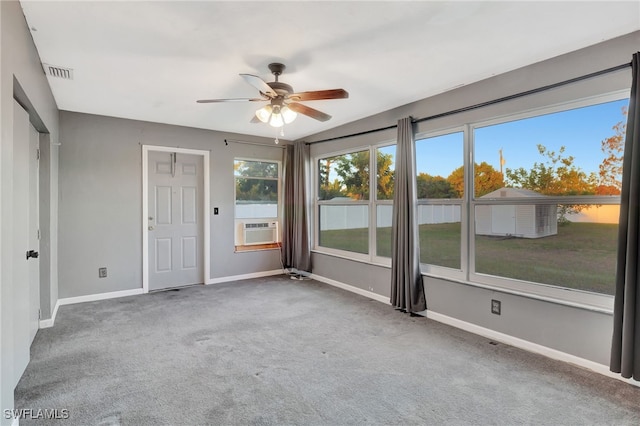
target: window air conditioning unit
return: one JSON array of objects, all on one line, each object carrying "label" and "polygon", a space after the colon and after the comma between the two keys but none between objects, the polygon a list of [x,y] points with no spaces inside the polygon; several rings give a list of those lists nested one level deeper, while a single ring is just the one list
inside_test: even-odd
[{"label": "window air conditioning unit", "polygon": [[243,224],[244,245],[252,245],[276,243],[278,239],[278,230],[277,221],[267,221],[269,222],[245,223]]}]

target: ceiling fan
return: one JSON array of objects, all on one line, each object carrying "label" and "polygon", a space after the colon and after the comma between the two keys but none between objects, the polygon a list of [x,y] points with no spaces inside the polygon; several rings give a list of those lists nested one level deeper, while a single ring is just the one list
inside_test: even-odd
[{"label": "ceiling fan", "polygon": [[348,92],[343,89],[336,89],[301,92],[294,92],[292,86],[277,80],[286,67],[280,63],[272,63],[267,66],[275,77],[275,81],[267,83],[259,77],[251,74],[239,74],[243,79],[258,90],[261,97],[257,98],[207,99],[196,101],[201,103],[235,102],[239,101],[258,102],[268,102],[270,103],[257,110],[251,122],[256,123],[262,122],[267,123],[274,127],[281,127],[292,122],[299,113],[323,122],[329,120],[332,116],[298,102],[307,101],[339,99],[349,98]]}]

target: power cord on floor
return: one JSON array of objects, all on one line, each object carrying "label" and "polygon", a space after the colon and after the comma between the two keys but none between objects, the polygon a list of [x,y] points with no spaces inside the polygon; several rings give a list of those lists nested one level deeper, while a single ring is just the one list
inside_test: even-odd
[{"label": "power cord on floor", "polygon": [[310,280],[309,274],[302,271],[299,271],[295,268],[289,267],[291,268],[286,268],[284,265],[283,253],[282,246],[281,242],[280,249],[280,261],[282,270],[284,275],[289,275],[291,279],[303,281],[301,280]]}]

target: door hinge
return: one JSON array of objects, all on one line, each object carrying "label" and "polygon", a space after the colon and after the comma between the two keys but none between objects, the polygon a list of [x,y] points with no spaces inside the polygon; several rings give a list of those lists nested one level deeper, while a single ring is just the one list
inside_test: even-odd
[{"label": "door hinge", "polygon": [[39,309],[38,312],[38,319],[40,320],[42,318],[41,315],[41,309]]},{"label": "door hinge", "polygon": [[41,236],[39,228],[37,231],[37,239],[40,240]]},{"label": "door hinge", "polygon": [[36,159],[39,160],[40,160],[40,149],[38,149],[40,148],[36,149]]}]

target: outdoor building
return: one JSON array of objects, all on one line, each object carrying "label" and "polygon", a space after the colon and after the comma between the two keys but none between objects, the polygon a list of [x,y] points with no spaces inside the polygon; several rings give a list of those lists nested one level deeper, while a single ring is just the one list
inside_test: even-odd
[{"label": "outdoor building", "polygon": [[[477,205],[476,210],[476,234],[494,236],[510,236],[524,238],[539,238],[557,234],[557,205],[549,204],[537,204],[533,203],[524,205],[518,204],[508,205]],[[479,197],[485,199],[508,198],[545,197],[543,195],[531,190],[505,187]]]}]

